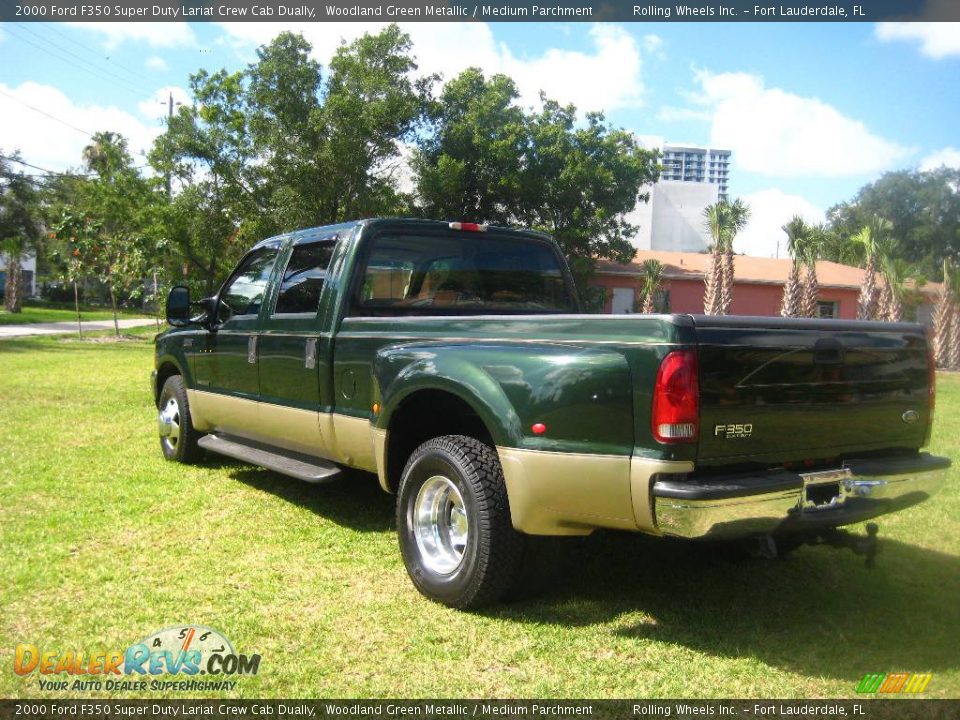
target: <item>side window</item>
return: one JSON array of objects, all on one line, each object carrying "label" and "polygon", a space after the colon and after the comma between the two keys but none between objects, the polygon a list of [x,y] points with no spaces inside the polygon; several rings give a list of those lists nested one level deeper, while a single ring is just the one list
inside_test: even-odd
[{"label": "side window", "polygon": [[319,243],[307,244],[295,246],[281,281],[281,285],[274,313],[317,313],[320,296],[335,243],[328,241]]},{"label": "side window", "polygon": [[220,297],[221,301],[229,307],[231,316],[258,314],[267,286],[270,274],[278,253],[277,248],[261,248],[250,255],[243,261],[222,291]]}]

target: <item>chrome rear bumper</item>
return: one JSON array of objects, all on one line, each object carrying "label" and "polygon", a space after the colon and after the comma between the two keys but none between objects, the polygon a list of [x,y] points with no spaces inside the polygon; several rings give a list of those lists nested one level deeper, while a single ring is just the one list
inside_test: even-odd
[{"label": "chrome rear bumper", "polygon": [[790,533],[851,524],[909,507],[927,499],[939,489],[945,480],[952,461],[924,453],[910,458],[875,459],[845,462],[842,468],[826,472],[801,474],[783,471],[698,480],[670,479],[663,475],[653,485],[654,509],[657,526],[662,534],[688,538],[729,539],[767,533]]}]

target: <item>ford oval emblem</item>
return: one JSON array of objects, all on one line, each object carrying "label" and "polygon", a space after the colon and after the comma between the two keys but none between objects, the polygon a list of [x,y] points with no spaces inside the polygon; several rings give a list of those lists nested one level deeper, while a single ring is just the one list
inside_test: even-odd
[{"label": "ford oval emblem", "polygon": [[906,410],[902,415],[902,419],[904,423],[911,424],[915,423],[919,418],[919,413],[914,410]]}]

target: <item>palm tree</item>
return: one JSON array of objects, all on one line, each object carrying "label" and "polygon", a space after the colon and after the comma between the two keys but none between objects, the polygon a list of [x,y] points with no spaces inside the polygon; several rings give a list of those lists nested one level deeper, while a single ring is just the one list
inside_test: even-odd
[{"label": "palm tree", "polygon": [[906,260],[886,256],[882,262],[882,271],[884,282],[880,295],[880,306],[878,310],[878,318],[893,322],[901,322],[903,315],[903,305],[904,289],[903,285],[907,277],[916,275],[914,270]]},{"label": "palm tree", "polygon": [[933,349],[936,366],[940,368],[948,367],[951,353],[951,345],[957,345],[954,320],[955,312],[955,301],[953,284],[954,269],[948,261],[944,259],[943,270],[943,283],[933,315]]},{"label": "palm tree", "polygon": [[654,311],[654,300],[663,276],[663,265],[659,260],[653,259],[647,259],[642,264],[643,302],[641,312],[645,314],[652,314]]},{"label": "palm tree", "polygon": [[875,215],[866,226],[862,228],[851,240],[861,247],[864,259],[864,276],[858,300],[858,319],[865,320],[873,320],[877,314],[877,302],[876,269],[878,258],[890,245],[892,241],[890,234],[892,224],[888,221]]},{"label": "palm tree", "polygon": [[803,239],[802,248],[802,256],[806,269],[801,306],[801,316],[811,318],[818,317],[819,285],[817,275],[816,265],[820,257],[826,234],[826,228],[821,224],[810,228]]},{"label": "palm tree", "polygon": [[733,243],[736,236],[746,225],[750,215],[750,207],[739,198],[732,203],[720,201],[707,207],[704,211],[705,225],[712,238],[710,263],[705,280],[706,284],[704,303],[704,310],[706,314],[728,315],[732,299],[734,272]]},{"label": "palm tree", "polygon": [[796,215],[781,228],[787,234],[787,249],[792,259],[791,268],[784,289],[781,307],[781,317],[799,317],[802,288],[800,278],[801,256],[804,239],[808,231],[807,225],[800,216]]}]

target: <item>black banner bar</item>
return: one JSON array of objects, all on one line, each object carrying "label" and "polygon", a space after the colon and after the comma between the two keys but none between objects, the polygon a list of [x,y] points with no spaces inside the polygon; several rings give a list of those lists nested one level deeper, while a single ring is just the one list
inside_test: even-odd
[{"label": "black banner bar", "polygon": [[789,0],[695,0],[671,2],[663,0],[536,0],[507,0],[484,2],[405,0],[4,0],[0,5],[0,21],[33,22],[65,21],[80,22],[205,22],[209,21],[296,22],[384,21],[421,22],[466,21],[501,22],[802,22],[819,21],[842,22],[913,21],[935,22],[960,20],[960,4],[954,0]]},{"label": "black banner bar", "polygon": [[854,720],[881,720],[905,718],[923,718],[927,720],[952,720],[960,716],[960,700],[869,699],[857,700],[465,700],[114,700],[107,699],[62,700],[40,699],[31,700],[0,700],[0,720],[11,718],[42,720],[53,718],[231,718],[249,718],[338,720],[360,718],[383,720],[429,718],[493,720],[527,718],[554,720],[565,718],[617,718],[621,720],[732,718],[759,718],[767,720],[808,720],[826,718],[850,718]]}]

